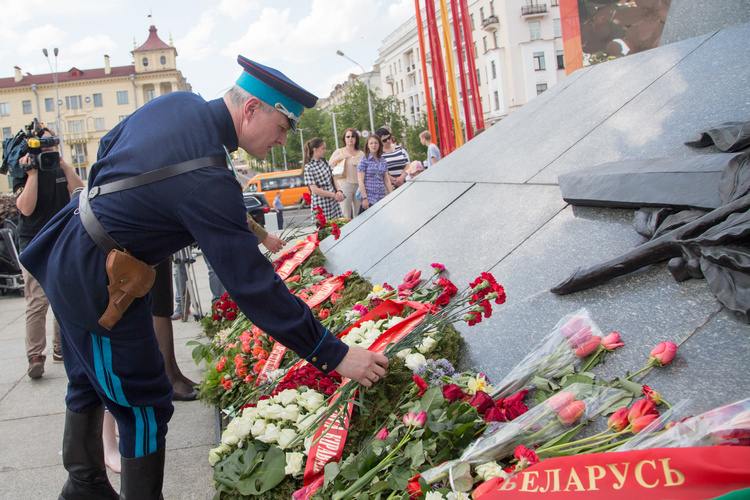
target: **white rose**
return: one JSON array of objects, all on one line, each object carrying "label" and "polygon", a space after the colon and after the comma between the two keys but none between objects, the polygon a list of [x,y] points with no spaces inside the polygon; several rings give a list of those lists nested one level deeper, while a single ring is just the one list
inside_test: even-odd
[{"label": "white rose", "polygon": [[292,453],[288,452],[286,454],[286,461],[285,474],[295,476],[299,474],[302,470],[304,456],[302,453],[296,452]]},{"label": "white rose", "polygon": [[278,394],[278,400],[283,406],[287,406],[292,403],[296,402],[299,396],[299,392],[293,389],[288,389],[283,391]]},{"label": "white rose", "polygon": [[406,356],[405,361],[405,366],[411,370],[415,371],[421,366],[427,364],[427,360],[422,354],[418,353],[414,353]]},{"label": "white rose", "polygon": [[260,441],[267,443],[276,443],[281,433],[281,429],[274,424],[268,424],[266,427],[265,432],[257,438]]},{"label": "white rose", "polygon": [[436,343],[434,339],[429,337],[425,337],[423,340],[422,344],[420,345],[418,349],[421,353],[425,354],[430,352]]},{"label": "white rose", "polygon": [[467,493],[452,491],[445,496],[446,500],[470,500],[470,498]]},{"label": "white rose", "polygon": [[510,476],[503,469],[500,465],[493,461],[494,462],[489,462],[476,467],[475,470],[477,474],[483,481],[487,481],[493,478],[497,477],[502,479],[506,479]]},{"label": "white rose", "polygon": [[279,448],[284,449],[288,448],[290,443],[296,438],[297,434],[293,429],[284,429],[280,431],[280,435],[277,441]]},{"label": "white rose", "polygon": [[214,448],[209,451],[209,462],[212,467],[214,466],[223,458],[224,454],[231,450],[230,446],[222,445],[220,447]]},{"label": "white rose", "polygon": [[248,407],[243,410],[242,417],[243,419],[247,419],[251,421],[258,417],[258,411],[256,407]]},{"label": "white rose", "polygon": [[253,421],[254,420],[242,418],[235,418],[232,422],[236,422],[234,432],[239,439],[242,439],[246,437],[250,434]]},{"label": "white rose", "polygon": [[308,437],[304,439],[303,443],[306,455],[309,455],[311,447],[314,441],[314,437],[313,435],[309,435]]},{"label": "white rose", "polygon": [[261,411],[272,404],[272,401],[269,399],[265,399],[258,401],[258,402],[256,406],[257,411],[262,415]]},{"label": "white rose", "polygon": [[324,402],[324,398],[322,394],[315,391],[309,391],[307,396],[304,402],[301,402],[301,405],[310,412],[314,412],[322,406]]},{"label": "white rose", "polygon": [[263,417],[269,420],[277,420],[281,418],[281,412],[283,411],[283,407],[278,404],[272,404],[265,408],[262,412]]},{"label": "white rose", "polygon": [[298,405],[294,404],[290,404],[283,409],[280,416],[284,420],[289,420],[295,422],[297,421],[300,414],[300,410]]},{"label": "white rose", "polygon": [[265,433],[265,430],[267,426],[267,422],[262,419],[258,419],[253,421],[250,432],[255,438]]},{"label": "white rose", "polygon": [[396,325],[405,320],[406,319],[398,316],[393,316],[386,324],[386,329],[389,329]]},{"label": "white rose", "polygon": [[316,420],[316,416],[313,414],[306,415],[299,415],[296,426],[301,432],[305,432]]},{"label": "white rose", "polygon": [[398,358],[404,360],[408,354],[409,355],[411,353],[411,349],[404,349],[400,351],[396,354],[397,359]]},{"label": "white rose", "polygon": [[426,493],[425,500],[445,500],[445,498],[441,493],[437,492],[431,492],[433,491]]},{"label": "white rose", "polygon": [[236,445],[239,441],[239,437],[234,433],[234,428],[230,423],[222,434],[221,443],[228,446],[232,446]]}]

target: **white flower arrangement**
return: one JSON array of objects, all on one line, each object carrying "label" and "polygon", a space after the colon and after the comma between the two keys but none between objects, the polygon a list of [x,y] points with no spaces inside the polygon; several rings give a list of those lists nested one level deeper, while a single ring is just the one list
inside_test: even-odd
[{"label": "white flower arrangement", "polygon": [[286,475],[299,476],[303,471],[305,457],[308,453],[314,437],[310,436],[305,441],[290,448],[290,444],[303,432],[316,423],[319,418],[325,411],[325,396],[317,391],[304,387],[299,390],[287,389],[269,399],[260,400],[255,407],[248,407],[228,424],[221,437],[221,445],[209,451],[209,463],[214,466],[225,456],[232,453],[236,448],[242,448],[248,440],[256,440],[269,444],[274,444],[286,452],[287,463],[285,470]]}]

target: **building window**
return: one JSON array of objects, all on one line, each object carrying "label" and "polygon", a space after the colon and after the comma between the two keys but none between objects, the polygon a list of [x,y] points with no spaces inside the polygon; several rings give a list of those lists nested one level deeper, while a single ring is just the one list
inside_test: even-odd
[{"label": "building window", "polygon": [[494,0],[491,0],[490,3],[490,15],[495,15],[494,4]]},{"label": "building window", "polygon": [[402,63],[400,59],[398,61],[399,68],[399,72],[403,71],[402,70]]},{"label": "building window", "polygon": [[534,67],[535,71],[539,71],[546,70],[544,52],[535,52],[534,54],[533,52],[534,63]]},{"label": "building window", "polygon": [[103,107],[103,101],[102,94],[93,94],[93,99],[95,108],[96,107]]},{"label": "building window", "polygon": [[472,31],[475,30],[475,25],[474,14],[470,14],[470,18]]},{"label": "building window", "polygon": [[85,131],[85,127],[84,120],[71,120],[69,121],[68,122],[68,132],[71,133],[78,133],[83,132]]},{"label": "building window", "polygon": [[128,91],[118,91],[117,94],[117,103],[120,104],[128,104]]},{"label": "building window", "polygon": [[82,103],[81,96],[79,95],[77,96],[67,96],[65,99],[66,105],[66,109],[78,109],[82,108]]},{"label": "building window", "polygon": [[3,140],[7,139],[11,139],[13,136],[11,127],[3,127],[2,132],[3,136]]},{"label": "building window", "polygon": [[557,68],[560,69],[565,69],[564,51],[557,51],[556,55],[557,57]]},{"label": "building window", "polygon": [[478,69],[476,69],[477,85],[481,85],[480,70]]},{"label": "building window", "polygon": [[491,67],[492,79],[496,79],[497,77],[496,67],[496,63],[495,61],[491,61]]},{"label": "building window", "polygon": [[483,37],[483,41],[484,53],[486,53],[488,51],[487,38],[486,36]]},{"label": "building window", "polygon": [[142,60],[142,65],[145,67],[147,67],[149,63],[147,57],[143,57]]},{"label": "building window", "polygon": [[150,89],[146,91],[146,102],[149,102],[155,98],[155,91],[154,89]]},{"label": "building window", "polygon": [[557,38],[562,37],[561,19],[553,19],[554,35]]},{"label": "building window", "polygon": [[0,116],[9,116],[10,112],[9,103],[0,103]]},{"label": "building window", "polygon": [[96,118],[95,121],[95,130],[98,131],[102,131],[106,129],[105,124],[105,118]]},{"label": "building window", "polygon": [[494,106],[495,110],[499,110],[500,108],[499,92],[495,90],[494,95]]},{"label": "building window", "polygon": [[162,55],[160,58],[160,62],[162,65],[166,65],[167,61],[165,56]]},{"label": "building window", "polygon": [[45,98],[45,110],[48,112],[53,112],[54,110],[54,99],[52,98]]},{"label": "building window", "polygon": [[493,34],[494,48],[498,48],[498,34],[496,30]]},{"label": "building window", "polygon": [[474,55],[475,59],[478,58],[478,52],[476,44],[476,41],[473,42],[474,51]]},{"label": "building window", "polygon": [[[404,87],[403,80],[400,80],[401,90],[401,92],[404,92]],[[404,106],[405,108],[405,103]]]},{"label": "building window", "polygon": [[56,122],[51,122],[44,125],[55,135],[59,136],[60,134],[58,131]]},{"label": "building window", "polygon": [[484,12],[484,8],[482,7],[480,7],[480,17],[483,22],[484,22],[485,18]]},{"label": "building window", "polygon": [[548,87],[546,83],[541,83],[543,84],[538,84],[536,85],[537,95],[541,94],[542,93],[547,90]]},{"label": "building window", "polygon": [[536,40],[541,38],[541,31],[540,24],[539,20],[534,22],[530,22],[529,24],[530,38],[532,40]]},{"label": "building window", "polygon": [[23,102],[22,100],[22,105],[23,113],[26,114],[30,114],[32,113],[31,102],[30,100],[24,100]]}]

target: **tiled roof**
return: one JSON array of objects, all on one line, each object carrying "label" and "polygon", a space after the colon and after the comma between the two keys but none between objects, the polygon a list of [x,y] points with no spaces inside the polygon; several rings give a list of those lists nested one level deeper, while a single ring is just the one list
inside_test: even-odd
[{"label": "tiled roof", "polygon": [[157,30],[154,25],[151,25],[149,31],[149,37],[145,43],[141,46],[134,50],[134,52],[150,50],[165,49],[172,48],[158,37]]},{"label": "tiled roof", "polygon": [[[110,74],[105,74],[105,68],[100,68],[81,70],[74,68],[64,73],[58,73],[58,83],[117,77],[127,76],[135,73],[135,65],[130,66],[112,67]],[[20,82],[16,82],[14,77],[4,78],[0,78],[0,89],[27,86],[34,84],[40,85],[54,83],[53,75],[51,74],[31,75],[24,75]],[[151,74],[158,73],[158,71],[148,73]],[[164,70],[167,71],[175,71],[173,70]]]}]

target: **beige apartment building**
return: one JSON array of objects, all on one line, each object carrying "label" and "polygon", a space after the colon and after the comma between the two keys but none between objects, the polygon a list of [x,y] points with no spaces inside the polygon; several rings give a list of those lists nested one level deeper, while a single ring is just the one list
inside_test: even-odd
[{"label": "beige apartment building", "polygon": [[[476,69],[485,126],[490,126],[550,87],[565,77],[562,32],[558,0],[539,1],[535,0],[468,0]],[[415,15],[383,40],[377,61],[384,84],[380,90],[380,97],[395,96],[401,103],[401,113],[413,125],[425,111],[425,89]],[[453,44],[456,81],[462,122],[465,122],[457,62],[452,16],[448,16]],[[424,8],[421,13],[424,26],[428,83],[434,101],[434,89]],[[439,8],[441,3],[436,1],[438,31],[443,39],[442,23]],[[466,64],[465,47],[462,47],[464,58]]]},{"label": "beige apartment building", "polygon": [[[147,41],[131,52],[134,63],[128,66],[111,67],[109,55],[103,55],[104,67],[81,70],[74,67],[65,72],[38,75],[24,74],[21,68],[15,67],[15,77],[0,78],[0,123],[3,139],[13,136],[36,117],[61,137],[61,150],[63,158],[77,169],[82,178],[86,179],[91,165],[95,162],[99,141],[107,132],[145,103],[161,95],[180,90],[191,91],[191,87],[177,68],[176,59],[177,51],[170,41],[169,45],[159,38],[156,27],[151,25]],[[59,110],[60,125],[56,124]]]}]

